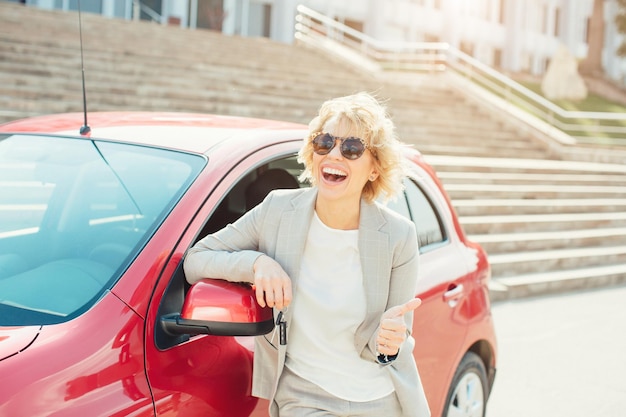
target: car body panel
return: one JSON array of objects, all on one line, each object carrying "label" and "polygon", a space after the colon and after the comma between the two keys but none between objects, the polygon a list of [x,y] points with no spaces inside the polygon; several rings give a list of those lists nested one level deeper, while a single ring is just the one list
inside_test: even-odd
[{"label": "car body panel", "polygon": [[0,327],[0,360],[6,359],[23,351],[37,338],[40,330],[40,326],[22,326],[18,327]]},{"label": "car body panel", "polygon": [[0,361],[0,415],[6,416],[47,415],[51,412],[64,410],[67,415],[136,415],[153,415],[153,403],[144,370],[143,353],[143,320],[112,294],[108,294],[89,311],[69,322],[41,327],[35,341],[26,349],[10,358]]}]

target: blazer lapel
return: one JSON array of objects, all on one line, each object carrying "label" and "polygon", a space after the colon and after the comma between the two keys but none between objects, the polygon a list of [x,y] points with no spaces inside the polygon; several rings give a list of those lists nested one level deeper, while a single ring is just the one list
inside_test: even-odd
[{"label": "blazer lapel", "polygon": [[291,278],[294,291],[298,280],[298,278],[303,254],[308,232],[313,215],[316,195],[317,191],[314,187],[293,199],[289,208],[280,213],[281,217],[279,224],[279,229],[277,237],[275,259],[279,260],[283,268]]},{"label": "blazer lapel", "polygon": [[388,233],[381,229],[386,222],[376,204],[372,204],[361,201],[361,207],[359,233],[359,247],[363,276],[363,282],[366,298],[366,316],[364,321],[357,330],[355,344],[360,353],[369,340],[369,336],[374,332],[379,323],[380,317],[384,311],[388,300],[389,283],[391,264]]},{"label": "blazer lapel", "polygon": [[[281,265],[292,281],[292,290],[294,294],[296,293],[301,263],[307,237],[314,211],[315,201],[317,194],[317,189],[312,188],[294,198],[291,202],[291,206],[278,214],[280,218],[274,257]],[[282,369],[284,364],[286,352],[286,346],[278,345],[278,369]],[[291,307],[285,310],[285,321],[291,324],[292,311]],[[275,320],[278,311],[274,310]],[[288,323],[288,335],[290,328]]]}]

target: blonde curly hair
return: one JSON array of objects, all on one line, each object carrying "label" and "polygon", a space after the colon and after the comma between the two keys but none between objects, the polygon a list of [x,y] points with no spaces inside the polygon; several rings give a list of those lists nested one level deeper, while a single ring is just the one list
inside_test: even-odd
[{"label": "blonde curly hair", "polygon": [[314,153],[311,141],[313,133],[323,131],[326,126],[334,122],[346,122],[359,137],[363,139],[372,153],[375,168],[379,175],[374,181],[368,181],[364,187],[362,195],[369,203],[379,198],[386,200],[395,198],[403,188],[402,181],[406,174],[406,160],[402,155],[402,144],[398,139],[395,132],[395,127],[384,106],[373,96],[365,92],[360,92],[356,94],[332,99],[322,103],[317,116],[309,122],[309,134],[298,154],[298,161],[304,164],[305,169],[299,177],[300,181],[309,181],[310,185],[315,185],[315,178],[312,171]]}]

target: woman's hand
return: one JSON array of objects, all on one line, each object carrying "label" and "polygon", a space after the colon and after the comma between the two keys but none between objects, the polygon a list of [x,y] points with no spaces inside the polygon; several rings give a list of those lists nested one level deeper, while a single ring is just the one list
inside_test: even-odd
[{"label": "woman's hand", "polygon": [[254,277],[254,284],[256,291],[256,298],[260,306],[276,307],[278,309],[286,308],[290,303],[292,299],[292,292],[291,279],[283,269],[278,262],[266,255],[259,256],[253,265]]},{"label": "woman's hand", "polygon": [[415,298],[406,303],[398,306],[391,307],[382,315],[376,341],[378,353],[390,356],[397,355],[402,344],[406,339],[407,335],[407,327],[404,318],[405,314],[418,308],[421,304],[421,299]]}]

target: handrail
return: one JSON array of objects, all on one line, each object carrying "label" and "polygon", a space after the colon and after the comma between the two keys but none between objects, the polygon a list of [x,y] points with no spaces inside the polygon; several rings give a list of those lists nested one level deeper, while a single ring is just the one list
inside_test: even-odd
[{"label": "handrail", "polygon": [[139,0],[133,0],[133,9],[134,7],[133,15],[135,20],[139,20],[141,12],[145,13],[152,21],[159,23],[164,23],[163,17],[154,10]]},{"label": "handrail", "polygon": [[590,143],[614,146],[626,145],[626,113],[570,111],[564,109],[485,64],[444,42],[394,42],[377,40],[305,6],[299,5],[297,9],[295,32],[295,37],[298,41],[324,49],[356,62],[373,71],[417,71],[436,72],[451,71],[480,86],[506,103],[523,110],[568,135],[577,143]]}]

